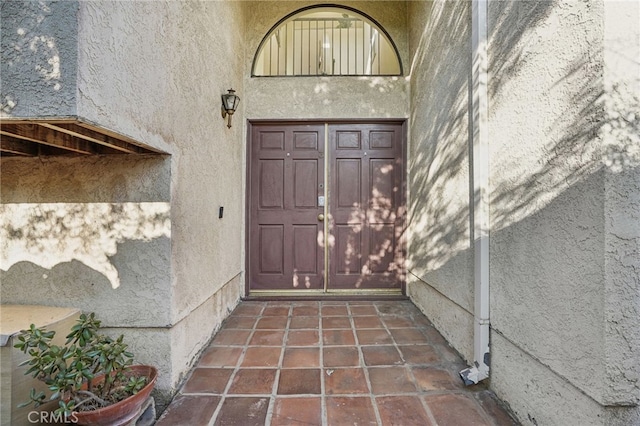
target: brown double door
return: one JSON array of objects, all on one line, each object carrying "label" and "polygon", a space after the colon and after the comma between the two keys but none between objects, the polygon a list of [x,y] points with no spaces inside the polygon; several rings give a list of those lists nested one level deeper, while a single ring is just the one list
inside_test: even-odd
[{"label": "brown double door", "polygon": [[402,122],[314,123],[274,123],[262,122],[250,124],[248,194],[249,215],[247,268],[249,293],[254,294],[265,292],[292,293],[330,293],[401,292],[404,284],[404,251],[403,234],[405,223],[404,165],[404,127]]}]

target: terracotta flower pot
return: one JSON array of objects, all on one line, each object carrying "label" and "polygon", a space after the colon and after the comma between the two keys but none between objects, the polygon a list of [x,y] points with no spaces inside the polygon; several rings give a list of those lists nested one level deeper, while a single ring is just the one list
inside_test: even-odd
[{"label": "terracotta flower pot", "polygon": [[[137,393],[117,403],[96,410],[75,412],[75,416],[79,425],[94,426],[115,426],[122,425],[127,423],[138,415],[142,406],[149,396],[155,384],[157,377],[157,370],[155,367],[143,365],[135,365],[126,369],[138,376],[146,376],[148,380],[147,384]],[[98,383],[100,382],[100,378],[98,378]]]}]

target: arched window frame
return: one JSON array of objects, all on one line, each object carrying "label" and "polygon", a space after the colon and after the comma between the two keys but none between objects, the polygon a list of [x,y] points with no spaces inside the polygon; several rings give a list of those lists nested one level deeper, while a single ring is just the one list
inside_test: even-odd
[{"label": "arched window frame", "polygon": [[363,18],[375,27],[375,29],[381,32],[388,41],[392,49],[399,66],[399,73],[395,74],[329,74],[325,76],[338,77],[352,77],[375,76],[400,76],[404,75],[403,64],[397,47],[393,39],[384,27],[378,22],[367,14],[357,9],[345,5],[329,4],[317,4],[298,9],[281,18],[277,23],[273,25],[265,35],[258,46],[252,62],[251,71],[251,77],[267,78],[274,77],[316,77],[326,75],[324,74],[313,74],[273,75],[257,75],[255,71],[258,60],[264,46],[270,39],[274,31],[286,22],[295,16],[312,10],[326,8],[339,9],[351,12]]}]

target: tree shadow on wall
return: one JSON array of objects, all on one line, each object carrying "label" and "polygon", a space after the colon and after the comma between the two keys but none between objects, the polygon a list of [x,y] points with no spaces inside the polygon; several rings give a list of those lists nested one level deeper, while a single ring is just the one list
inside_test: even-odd
[{"label": "tree shadow on wall", "polygon": [[39,264],[28,261],[18,261],[5,270],[0,270],[1,287],[0,294],[3,303],[67,307],[95,312],[103,321],[105,325],[114,326],[144,327],[152,325],[171,323],[170,310],[165,308],[170,298],[170,262],[170,240],[164,236],[150,240],[129,240],[118,243],[116,253],[108,257],[110,263],[117,271],[120,284],[114,291],[109,276],[94,266],[87,265],[83,259],[72,259],[68,261],[60,261],[51,267],[44,267]]},{"label": "tree shadow on wall", "polygon": [[[615,85],[606,91],[603,66],[604,52],[596,28],[582,36],[593,39],[587,46],[599,46],[592,50],[574,51],[570,62],[566,63],[566,52],[544,50],[544,46],[536,46],[537,40],[531,30],[550,17],[554,7],[553,2],[496,2],[495,22],[490,26],[489,43],[491,51],[488,88],[490,108],[492,99],[508,97],[509,83],[513,76],[521,75],[522,68],[537,60],[539,64],[538,74],[550,74],[562,63],[562,74],[550,84],[539,86],[536,91],[550,102],[559,101],[562,107],[555,117],[541,123],[542,133],[548,141],[542,148],[534,168],[530,168],[525,175],[503,182],[491,188],[492,229],[501,229],[540,209],[570,187],[605,169],[614,173],[632,169],[640,164],[640,154],[637,147],[640,133],[640,102],[632,87]],[[512,140],[514,146],[530,144],[535,145],[538,141]],[[521,99],[525,112],[529,104],[529,99]],[[499,164],[492,163],[491,168],[500,168]],[[534,88],[537,81],[530,81]]]},{"label": "tree shadow on wall", "polygon": [[3,225],[0,229],[0,239],[2,243],[1,269],[6,271],[14,264],[21,261],[28,261],[46,268],[51,268],[60,263],[77,260],[106,276],[114,289],[120,285],[120,278],[117,270],[109,259],[117,253],[119,243],[131,240],[148,241],[162,237],[170,238],[169,203],[43,203],[41,204],[4,204],[0,206]]},{"label": "tree shadow on wall", "polygon": [[[410,159],[410,223],[412,230],[411,252],[415,270],[420,275],[440,269],[461,251],[473,248],[472,201],[477,195],[470,186],[464,198],[462,186],[468,179],[472,162],[472,119],[468,101],[471,95],[471,57],[461,59],[455,48],[470,50],[470,7],[463,2],[451,2],[448,10],[433,10],[415,59],[423,71],[413,86],[422,88],[414,100],[425,106],[413,110],[411,119],[414,129],[423,121],[424,131],[412,135],[413,141]],[[554,82],[536,89],[563,105],[562,110],[554,119],[542,122],[542,133],[548,142],[538,153],[538,158],[521,158],[530,165],[525,173],[505,181],[491,183],[491,230],[499,230],[523,219],[541,209],[568,188],[577,184],[605,167],[615,173],[634,169],[640,162],[637,148],[640,120],[638,96],[624,86],[615,86],[606,92],[602,66],[603,53],[601,49],[573,52],[572,59]],[[513,97],[509,84],[514,78],[520,78],[524,67],[537,60],[543,74],[545,65],[557,68],[560,60],[567,62],[566,56],[555,61],[550,52],[542,52],[540,57],[532,56],[536,41],[531,31],[543,24],[554,12],[555,4],[551,2],[516,2],[493,2],[489,14],[489,106],[491,115],[492,100]],[[502,158],[518,163],[519,149],[490,158]],[[539,145],[539,141],[512,140],[513,145]],[[492,171],[510,166],[493,162]],[[529,99],[520,99],[523,109],[529,108]],[[496,135],[489,134],[490,146]],[[587,31],[586,37],[596,37]]]},{"label": "tree shadow on wall", "polygon": [[[421,131],[412,133],[413,140],[409,157],[410,183],[410,195],[409,222],[413,230],[410,245],[411,257],[421,263],[412,265],[413,270],[435,269],[449,259],[448,251],[433,249],[441,246],[452,247],[468,245],[469,233],[468,186],[464,179],[468,174],[468,140],[469,126],[468,93],[471,79],[467,72],[471,65],[469,55],[459,55],[460,51],[470,51],[469,27],[470,2],[446,2],[432,6],[431,17],[423,33],[413,68],[421,71],[415,75],[412,85],[421,89],[415,92],[413,102],[424,106],[412,110],[411,120],[414,129],[419,127]],[[465,194],[464,199],[455,199],[453,195]],[[441,91],[434,88],[446,88]]]}]

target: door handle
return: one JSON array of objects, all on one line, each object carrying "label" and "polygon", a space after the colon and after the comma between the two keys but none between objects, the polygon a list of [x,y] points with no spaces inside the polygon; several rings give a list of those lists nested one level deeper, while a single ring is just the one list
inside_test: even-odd
[{"label": "door handle", "polygon": [[317,220],[321,222],[324,221],[325,218],[324,214],[320,213],[322,214],[319,214],[317,218],[319,219]]}]

